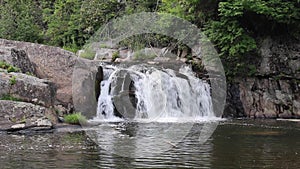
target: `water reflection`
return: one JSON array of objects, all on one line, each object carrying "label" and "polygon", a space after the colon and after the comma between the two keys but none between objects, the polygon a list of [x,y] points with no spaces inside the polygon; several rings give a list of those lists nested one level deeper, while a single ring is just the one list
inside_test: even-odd
[{"label": "water reflection", "polygon": [[[140,140],[144,136],[151,136],[150,132],[157,132],[163,129],[170,129],[170,124],[166,124],[160,127],[155,124],[124,124],[118,123],[101,126],[102,131],[94,132],[94,136],[102,140],[102,144],[98,146],[85,132],[67,133],[56,132],[52,134],[24,135],[10,135],[0,134],[0,169],[5,168],[9,169],[14,168],[177,168],[245,168],[297,168],[300,164],[300,129],[298,123],[286,123],[253,121],[243,121],[233,122],[227,121],[219,125],[213,135],[202,145],[197,139],[203,130],[203,125],[199,124],[194,125],[189,133],[181,141],[174,145],[165,142],[158,146],[170,146],[170,149],[154,156],[130,158],[115,154],[121,150],[129,149],[130,153],[139,153],[138,149],[143,146],[149,148],[148,152],[155,151],[153,147],[154,143],[145,142],[148,139]],[[179,132],[182,124],[178,125],[177,129],[173,131]],[[110,136],[110,138],[104,138],[99,134]],[[110,147],[110,149],[103,149],[104,146]],[[122,143],[123,140],[127,140],[127,143]]]},{"label": "water reflection", "polygon": [[88,131],[88,135],[103,149],[113,154],[126,157],[138,158],[155,157],[164,153],[168,153],[172,149],[176,149],[176,147],[179,152],[182,149],[190,149],[190,147],[186,148],[184,146],[202,147],[202,143],[208,139],[217,126],[219,122],[195,123],[196,124],[185,123],[129,123],[124,122],[120,123],[104,123]]}]

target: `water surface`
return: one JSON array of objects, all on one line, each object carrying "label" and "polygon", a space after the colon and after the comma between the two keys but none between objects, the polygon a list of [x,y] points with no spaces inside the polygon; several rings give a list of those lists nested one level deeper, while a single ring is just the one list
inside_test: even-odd
[{"label": "water surface", "polygon": [[[214,133],[204,144],[200,144],[198,140],[200,124],[194,126],[187,136],[180,142],[175,144],[165,142],[171,148],[155,156],[131,158],[117,155],[116,152],[120,150],[106,148],[112,145],[119,144],[126,136],[135,141],[129,142],[137,147],[145,146],[149,152],[156,150],[153,144],[142,139],[142,133],[147,132],[155,131],[168,125],[160,123],[138,124],[134,124],[114,123],[106,126],[121,132],[112,133],[113,137],[102,140],[101,145],[96,145],[90,135],[83,131],[70,133],[57,131],[53,133],[43,134],[20,135],[8,134],[0,134],[0,168],[149,168],[172,168],[176,167],[183,168],[276,168],[298,168],[300,164],[300,123],[270,120],[263,121],[241,120],[228,121],[220,122]],[[137,130],[135,129],[143,127],[143,130]],[[180,129],[180,124],[176,124]],[[172,130],[177,128],[173,126]],[[140,133],[135,131],[144,131]],[[115,146],[117,149],[121,146]]]}]

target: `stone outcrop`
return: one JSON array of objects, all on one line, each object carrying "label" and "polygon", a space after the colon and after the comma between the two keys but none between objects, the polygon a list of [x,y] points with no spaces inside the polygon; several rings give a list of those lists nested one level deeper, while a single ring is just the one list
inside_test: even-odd
[{"label": "stone outcrop", "polygon": [[35,68],[34,66],[29,59],[25,51],[23,50],[19,50],[14,48],[8,47],[1,47],[0,50],[0,61],[3,61],[18,68],[20,68],[21,72],[34,75],[35,73]]},{"label": "stone outcrop", "polygon": [[245,113],[246,117],[257,118],[290,118],[294,117],[295,118],[300,117],[300,109],[299,105],[300,97],[300,88],[299,84],[295,81],[289,80],[278,80],[270,78],[271,79],[262,78],[264,79],[252,78],[248,78],[246,79],[240,80],[239,84],[240,90],[240,99],[242,103]]},{"label": "stone outcrop", "polygon": [[[0,125],[1,130],[14,131],[29,129],[39,130],[44,129],[50,130],[57,122],[58,116],[62,116],[72,110],[73,105],[72,100],[72,76],[73,70],[77,57],[72,53],[56,47],[52,47],[38,44],[0,39],[0,61],[3,61],[20,69],[19,72],[9,72],[4,69],[0,69]],[[17,101],[7,101],[9,100],[19,100]]]},{"label": "stone outcrop", "polygon": [[11,96],[26,102],[30,102],[48,107],[49,107],[54,104],[55,98],[55,88],[53,83],[47,80],[37,78],[37,77],[32,76],[20,73],[14,73],[0,72],[0,98],[6,95],[7,96]]},{"label": "stone outcrop", "polygon": [[88,118],[93,118],[96,114],[97,106],[97,102],[100,92],[100,82],[102,81],[103,77],[103,71],[100,62],[87,60],[85,59],[79,59],[75,67],[73,76],[73,80],[76,80],[73,84],[73,103],[76,111],[81,112]]},{"label": "stone outcrop", "polygon": [[49,109],[45,108],[46,107],[36,105],[29,103],[12,101],[0,100],[0,120],[1,130],[4,130],[13,131],[31,128],[40,129],[40,130],[45,129],[50,129],[53,127],[53,123],[51,121],[50,117],[53,116],[53,112]]},{"label": "stone outcrop", "polygon": [[300,118],[300,45],[299,41],[285,38],[276,38],[278,39],[265,38],[260,45],[260,50],[261,60],[257,66],[258,68],[256,76],[252,77],[236,78],[234,84],[228,84],[228,98],[226,110],[224,116],[259,118]]},{"label": "stone outcrop", "polygon": [[[47,79],[54,83],[57,89],[56,96],[56,104],[62,104],[66,106],[72,102],[72,79],[73,67],[76,62],[76,55],[71,52],[69,52],[60,48],[37,44],[32,43],[15,41],[0,39],[0,58],[9,58],[10,52],[11,50],[11,55],[14,55],[14,51],[24,51],[27,55],[32,65],[34,65],[35,73],[37,77],[43,79]],[[21,69],[25,68],[23,63],[19,65]]]}]

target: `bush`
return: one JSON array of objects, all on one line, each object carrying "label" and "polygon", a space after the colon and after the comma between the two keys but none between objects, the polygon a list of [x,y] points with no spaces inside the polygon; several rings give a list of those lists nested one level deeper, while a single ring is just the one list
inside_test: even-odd
[{"label": "bush", "polygon": [[12,76],[10,80],[10,85],[12,85],[16,84],[16,76]]},{"label": "bush", "polygon": [[96,52],[95,52],[90,49],[86,49],[83,51],[84,52],[80,54],[80,57],[91,60],[93,60],[96,54]]},{"label": "bush", "polygon": [[112,62],[114,62],[117,58],[121,57],[119,55],[119,51],[117,51],[113,53],[112,56]]},{"label": "bush", "polygon": [[13,72],[19,72],[20,70],[20,69],[13,66],[3,61],[0,61],[0,68],[5,69],[6,69],[8,73]]},{"label": "bush", "polygon": [[0,99],[0,100],[4,100],[17,101],[21,101],[21,99],[16,98],[11,95],[7,94],[8,95],[3,95]]},{"label": "bush", "polygon": [[73,114],[69,114],[64,116],[64,119],[66,123],[73,124],[77,124],[77,125],[86,123],[87,121],[86,117],[84,116],[80,113],[75,113]]}]

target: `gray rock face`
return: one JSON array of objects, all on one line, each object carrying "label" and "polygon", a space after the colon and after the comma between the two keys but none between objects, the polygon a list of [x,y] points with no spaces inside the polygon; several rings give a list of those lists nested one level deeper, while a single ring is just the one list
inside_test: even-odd
[{"label": "gray rock face", "polygon": [[300,94],[300,89],[297,83],[292,82],[288,80],[263,79],[249,78],[245,80],[241,80],[239,84],[240,92],[240,98],[243,105],[246,116],[253,118],[290,118],[292,117],[299,118],[299,105],[296,103],[299,102]]},{"label": "gray rock face", "polygon": [[70,52],[64,50],[57,47],[54,47],[43,45],[31,43],[14,41],[2,39],[0,39],[0,54],[2,50],[3,55],[7,56],[7,50],[13,48],[19,50],[17,51],[23,50],[27,55],[30,61],[34,65],[36,76],[43,79],[47,79],[54,83],[57,88],[56,100],[57,104],[62,104],[67,106],[68,104],[72,103],[72,79],[73,67],[76,61],[76,55]]},{"label": "gray rock face", "polygon": [[4,130],[9,130],[11,131],[24,129],[29,128],[49,129],[53,127],[51,121],[47,118],[53,113],[51,110],[41,106],[35,105],[30,103],[20,102],[10,101],[0,100],[0,125],[5,123],[4,127],[1,125],[3,131]]},{"label": "gray rock face", "polygon": [[13,65],[13,63],[11,55],[11,49],[13,48],[6,46],[1,46],[0,51],[0,61],[3,61],[12,65]]},{"label": "gray rock face", "polygon": [[[238,87],[233,91],[228,89],[228,96],[232,98],[231,96],[235,96],[233,100],[229,99],[227,103],[227,114],[234,114],[232,116],[258,118],[300,118],[300,74],[300,45],[299,41],[295,41],[288,39],[277,39],[265,38],[260,46],[261,58],[257,77],[247,77],[234,79],[236,80],[234,85]],[[243,109],[235,112],[232,109],[238,110],[242,105]],[[239,94],[235,92],[239,90]],[[239,101],[241,104],[237,104]]]},{"label": "gray rock face", "polygon": [[100,48],[96,50],[96,52],[94,60],[107,60],[105,59],[111,60],[113,56],[114,53],[119,51],[115,49],[104,48]]},{"label": "gray rock face", "polygon": [[260,48],[260,52],[262,57],[262,59],[259,70],[260,75],[271,75],[282,74],[291,76],[296,77],[300,80],[300,45],[299,41],[294,40],[290,39],[275,39],[267,38],[263,40],[263,41]]},{"label": "gray rock face", "polygon": [[49,107],[54,104],[55,98],[55,88],[53,83],[47,80],[40,79],[35,77],[19,73],[10,73],[0,72],[0,89],[1,87],[0,94],[0,98],[5,95],[9,95],[17,98],[27,102],[33,102],[37,104]]},{"label": "gray rock face", "polygon": [[240,88],[238,84],[228,84],[227,89],[227,96],[226,100],[227,104],[226,104],[223,116],[226,117],[234,117],[232,118],[239,117],[244,117],[246,116],[244,108],[240,98]]},{"label": "gray rock face", "polygon": [[2,47],[0,43],[0,61],[3,61],[16,67],[21,69],[20,70],[24,73],[36,74],[35,73],[35,68],[33,64],[32,64],[24,50],[18,50],[14,48],[10,47],[3,46]]},{"label": "gray rock face", "polygon": [[35,68],[33,64],[32,64],[24,50],[19,50],[12,48],[11,50],[12,62],[13,66],[20,68],[23,73],[28,73],[35,74],[36,72],[35,73]]},{"label": "gray rock face", "polygon": [[73,83],[73,96],[75,96],[73,99],[73,103],[76,111],[81,112],[88,118],[93,118],[96,114],[98,97],[100,93],[100,83],[103,78],[103,72],[99,62],[87,60],[85,59],[79,59],[75,67],[73,77],[74,82]]}]

